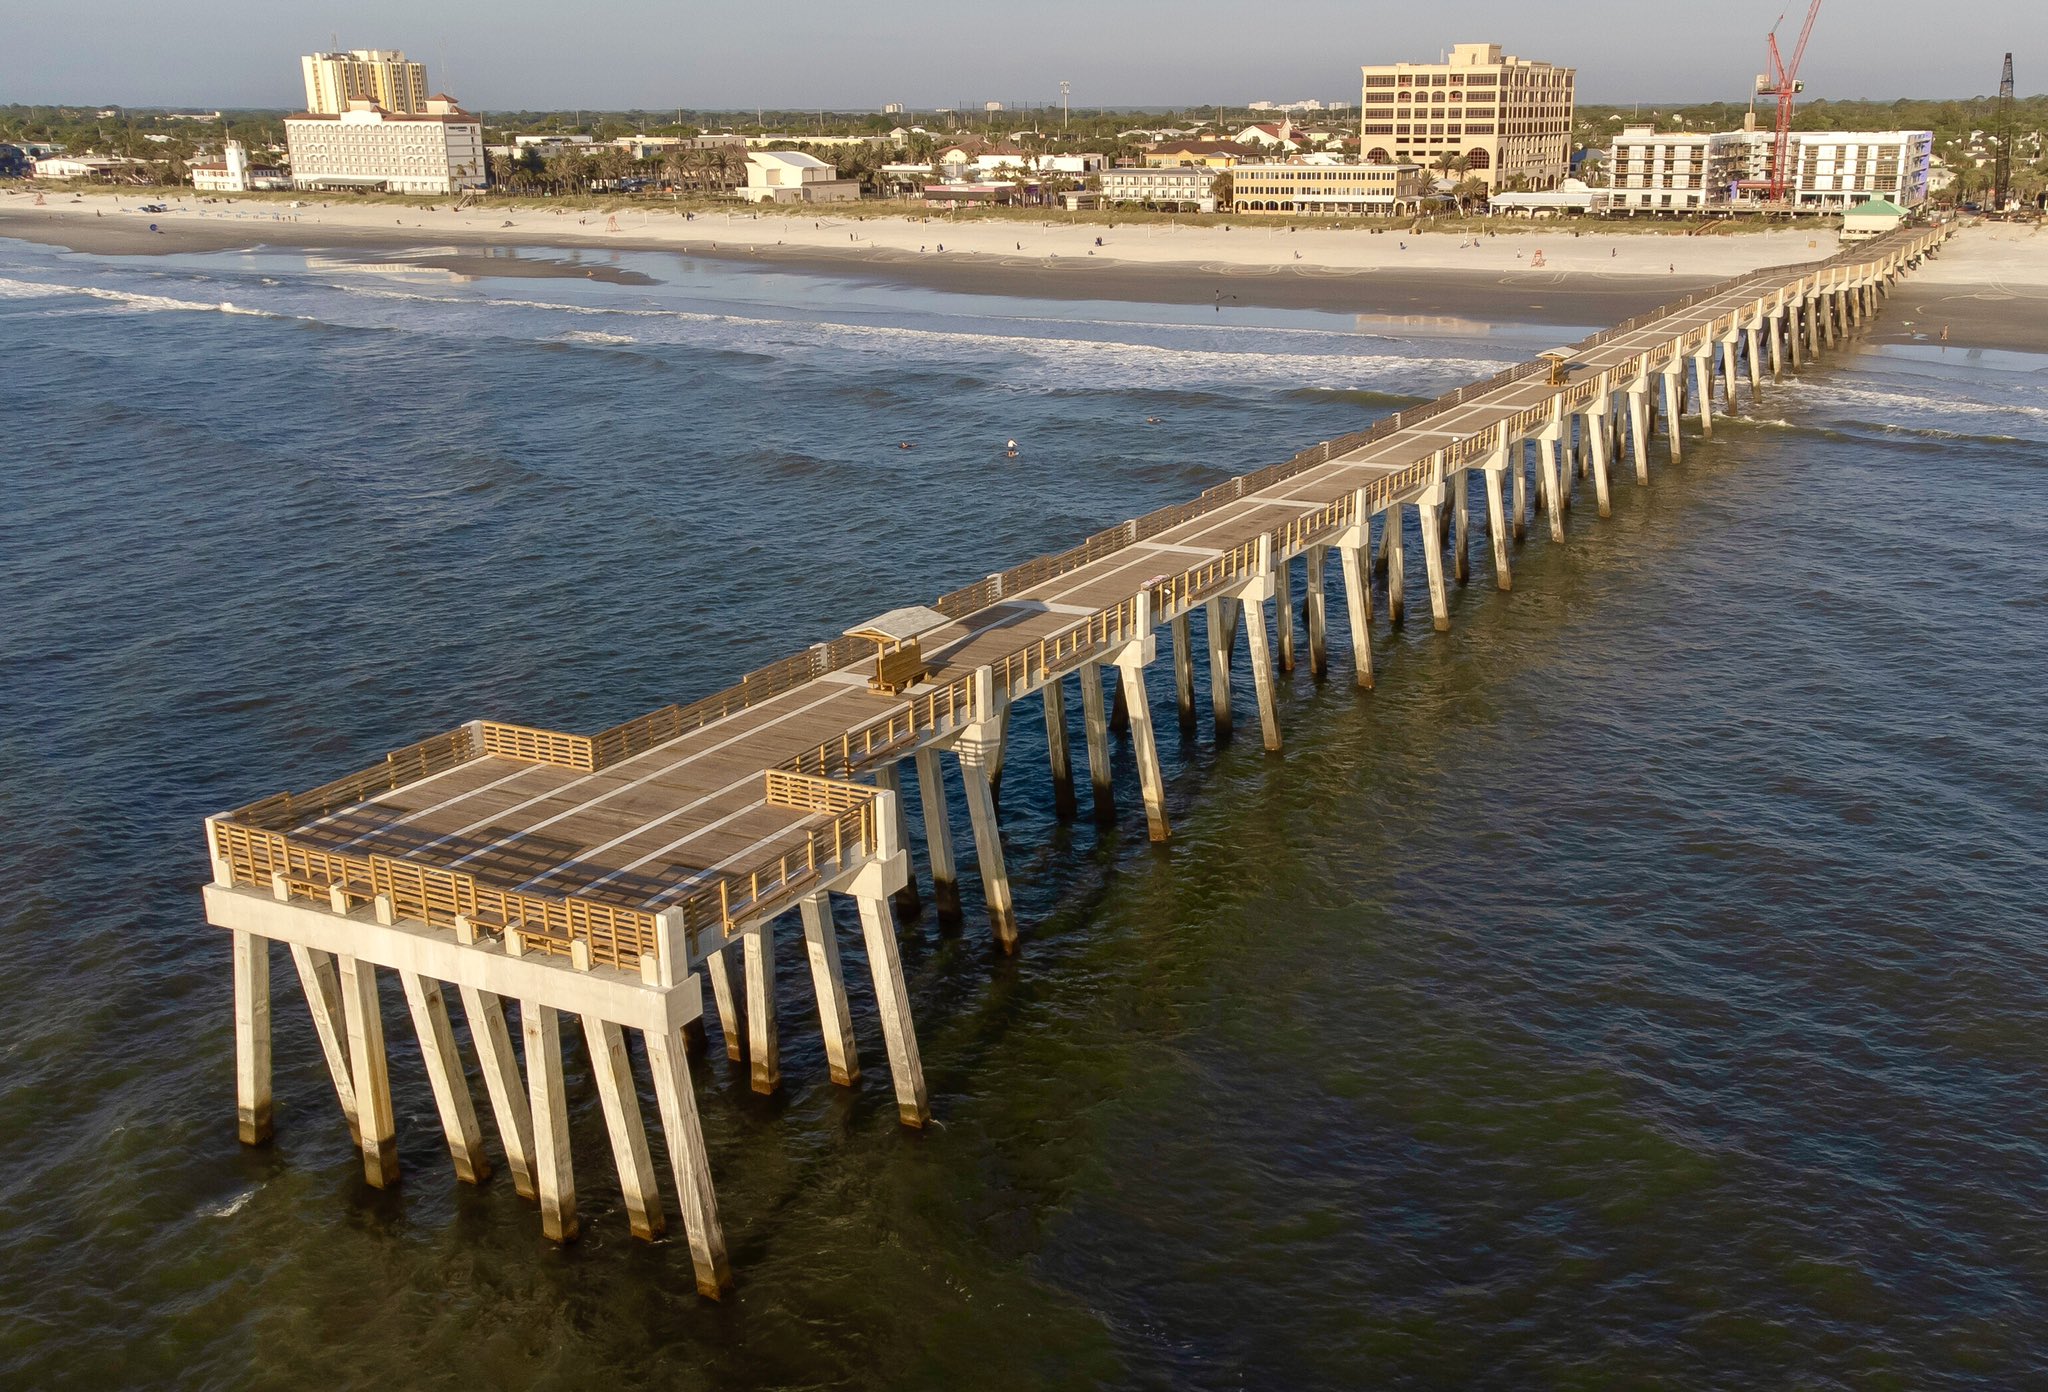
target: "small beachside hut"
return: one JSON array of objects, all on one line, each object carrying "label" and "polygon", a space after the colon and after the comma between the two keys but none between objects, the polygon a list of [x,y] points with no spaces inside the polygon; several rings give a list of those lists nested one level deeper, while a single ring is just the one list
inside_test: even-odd
[{"label": "small beachside hut", "polygon": [[1906,210],[1885,199],[1874,197],[1845,211],[1841,240],[1845,243],[1861,241],[1876,237],[1893,230],[1903,223],[1908,215]]}]

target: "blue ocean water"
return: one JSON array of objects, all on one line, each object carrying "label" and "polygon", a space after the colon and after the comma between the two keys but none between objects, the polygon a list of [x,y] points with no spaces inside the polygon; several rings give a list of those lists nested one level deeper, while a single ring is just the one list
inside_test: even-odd
[{"label": "blue ocean water", "polygon": [[2048,357],[1853,343],[1620,493],[1608,522],[1580,504],[1566,545],[1524,544],[1509,595],[1476,578],[1453,598],[1453,631],[1382,634],[1377,691],[1354,692],[1340,623],[1328,682],[1297,671],[1284,697],[1285,754],[1177,735],[1160,694],[1175,839],[1147,844],[1128,767],[1117,826],[1059,825],[1025,716],[1002,807],[1026,945],[1005,959],[974,919],[958,937],[912,922],[903,939],[938,1127],[904,1135],[883,1089],[829,1086],[798,974],[784,963],[785,1091],[760,1100],[719,1060],[698,1069],[705,1127],[740,1286],[722,1306],[694,1298],[684,1251],[629,1239],[587,1077],[572,1069],[585,1240],[557,1251],[504,1181],[466,1192],[449,1178],[424,1080],[393,1016],[404,1184],[365,1190],[287,972],[278,980],[278,1143],[254,1152],[234,1142],[226,943],[199,916],[204,814],[363,765],[391,747],[480,714],[584,730],[720,687],[741,671],[1482,375],[1558,340],[1562,327],[1461,323],[1410,331],[1325,313],[974,297],[654,253],[604,258],[656,283],[478,278],[292,251],[123,260],[0,242],[0,341],[8,415],[0,451],[0,885],[9,961],[0,985],[0,1383],[26,1387],[343,1385],[1128,1387],[2018,1387],[2048,1380],[2048,1097],[2048,742],[2041,730]]}]

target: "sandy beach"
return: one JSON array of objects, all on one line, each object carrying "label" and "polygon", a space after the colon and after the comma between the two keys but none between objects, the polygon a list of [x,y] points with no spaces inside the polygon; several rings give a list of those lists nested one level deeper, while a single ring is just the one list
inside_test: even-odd
[{"label": "sandy beach", "polygon": [[[1821,259],[1838,249],[1833,231],[1810,229],[1714,236],[1574,233],[1527,223],[1504,225],[1497,234],[1409,233],[1363,227],[1290,229],[1285,223],[1115,226],[1017,221],[736,211],[682,213],[638,206],[610,214],[585,210],[415,208],[390,204],[174,199],[166,212],[143,214],[136,195],[92,194],[35,206],[28,191],[0,193],[0,234],[100,254],[167,254],[269,246],[302,248],[480,276],[568,276],[626,283],[645,282],[646,272],[610,263],[592,252],[663,251],[757,261],[962,292],[1045,297],[1324,309],[1361,315],[1605,324],[1752,268]],[[1907,341],[1949,330],[1950,342],[1966,346],[2048,350],[2048,241],[2037,230],[1988,225],[1968,229],[1905,291],[1909,313],[1887,316],[1880,337]]]}]

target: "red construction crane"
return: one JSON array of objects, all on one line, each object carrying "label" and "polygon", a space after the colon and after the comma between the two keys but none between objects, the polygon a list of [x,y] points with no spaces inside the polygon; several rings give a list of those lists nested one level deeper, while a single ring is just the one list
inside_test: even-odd
[{"label": "red construction crane", "polygon": [[1777,30],[1785,21],[1782,13],[1767,39],[1771,72],[1758,77],[1756,89],[1759,95],[1774,95],[1776,102],[1775,137],[1769,173],[1768,194],[1771,203],[1783,203],[1795,182],[1793,171],[1790,167],[1790,134],[1796,96],[1803,88],[1797,74],[1823,0],[1813,0],[1789,64],[1782,59],[1777,40]]}]

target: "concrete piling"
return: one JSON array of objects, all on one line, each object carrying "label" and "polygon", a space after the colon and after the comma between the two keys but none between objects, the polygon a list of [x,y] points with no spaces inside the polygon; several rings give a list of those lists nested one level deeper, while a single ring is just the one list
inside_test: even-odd
[{"label": "concrete piling", "polygon": [[534,1166],[544,1235],[560,1243],[574,1240],[579,1231],[570,1144],[568,1106],[563,1066],[559,1011],[537,1000],[524,999],[520,1008],[535,1143]]},{"label": "concrete piling", "polygon": [[399,972],[431,1088],[458,1180],[474,1184],[486,1180],[492,1170],[482,1147],[481,1130],[455,1038],[441,983],[409,971]]},{"label": "concrete piling", "polygon": [[238,1135],[243,1144],[260,1145],[273,1135],[272,1036],[269,940],[238,930],[232,939],[235,1020]]},{"label": "concrete piling", "polygon": [[932,885],[932,896],[936,914],[943,924],[956,926],[961,922],[962,914],[948,803],[939,752],[935,747],[918,749],[915,758]]},{"label": "concrete piling", "polygon": [[818,892],[805,896],[799,904],[830,1079],[839,1086],[851,1086],[859,1077],[858,1056],[828,893]]},{"label": "concrete piling", "polygon": [[531,1109],[500,995],[464,984],[460,989],[472,1041],[477,1050],[488,1097],[517,1194],[526,1200],[538,1198],[533,1162],[534,1142]]},{"label": "concrete piling", "polygon": [[772,924],[764,924],[744,936],[742,946],[746,993],[745,1022],[751,1087],[757,1094],[772,1094],[780,1088],[779,1037],[775,991],[774,941]]},{"label": "concrete piling", "polygon": [[1085,731],[1085,743],[1091,780],[1094,819],[1099,823],[1113,823],[1115,819],[1113,776],[1109,723],[1106,712],[1102,665],[1093,663],[1084,665],[1079,672]]},{"label": "concrete piling", "polygon": [[[665,1231],[666,1223],[622,1026],[586,1013],[583,1017],[586,1042],[633,1236],[651,1242]],[[749,941],[767,934],[766,926],[749,936]]]},{"label": "concrete piling", "polygon": [[1304,615],[1312,676],[1321,681],[1327,674],[1327,546],[1315,545],[1306,551]]}]

